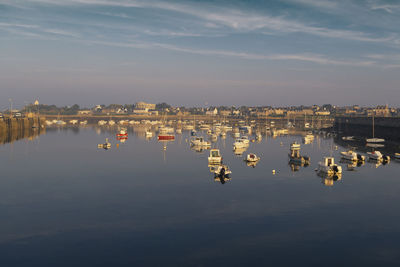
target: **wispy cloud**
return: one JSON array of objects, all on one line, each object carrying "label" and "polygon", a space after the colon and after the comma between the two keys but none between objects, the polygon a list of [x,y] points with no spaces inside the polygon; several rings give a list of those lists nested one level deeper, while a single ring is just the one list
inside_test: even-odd
[{"label": "wispy cloud", "polygon": [[332,59],[316,54],[271,54],[267,55],[251,53],[222,50],[197,49],[160,43],[151,43],[135,42],[125,43],[113,42],[91,41],[87,44],[96,44],[101,45],[122,47],[146,49],[152,49],[156,48],[169,50],[178,52],[194,54],[206,56],[214,56],[236,58],[250,60],[267,60],[274,61],[272,60],[281,61],[279,60],[288,61],[301,61],[324,65],[358,66],[363,67],[372,66],[374,65],[374,61],[345,60],[340,60]]},{"label": "wispy cloud", "polygon": [[371,10],[383,10],[389,13],[393,13],[397,11],[400,11],[400,5],[383,4],[379,5],[380,4],[375,4],[371,6]]},{"label": "wispy cloud", "polygon": [[321,0],[285,0],[292,3],[295,3],[310,6],[318,8],[326,8],[330,9],[335,8],[337,7],[337,3],[333,1]]},{"label": "wispy cloud", "polygon": [[[315,23],[309,24],[299,21],[292,20],[284,16],[272,16],[264,14],[260,14],[255,11],[245,11],[237,9],[217,6],[211,6],[199,5],[194,3],[188,4],[177,3],[161,1],[141,1],[135,0],[129,1],[87,0],[29,0],[32,2],[59,5],[88,5],[109,6],[133,8],[150,8],[176,12],[187,15],[192,16],[205,21],[205,25],[211,25],[215,28],[223,26],[235,31],[242,32],[249,32],[270,30],[280,33],[304,33],[317,36],[329,38],[338,38],[348,40],[367,42],[379,42],[395,44],[398,37],[394,33],[383,37],[364,32],[344,29],[335,29],[330,27],[316,26]],[[305,0],[290,0],[304,4],[331,8],[337,5],[333,2],[329,1]],[[129,17],[125,14],[118,13],[113,16],[119,16],[123,18]],[[271,31],[267,32],[271,35]]]}]

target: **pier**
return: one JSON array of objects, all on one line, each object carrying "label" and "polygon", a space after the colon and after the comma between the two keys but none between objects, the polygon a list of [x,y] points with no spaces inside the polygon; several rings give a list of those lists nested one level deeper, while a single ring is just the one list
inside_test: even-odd
[{"label": "pier", "polygon": [[42,117],[33,117],[31,118],[4,118],[0,119],[0,144],[11,143],[18,140],[25,138],[30,138],[36,136],[45,132],[44,121],[45,119]]}]

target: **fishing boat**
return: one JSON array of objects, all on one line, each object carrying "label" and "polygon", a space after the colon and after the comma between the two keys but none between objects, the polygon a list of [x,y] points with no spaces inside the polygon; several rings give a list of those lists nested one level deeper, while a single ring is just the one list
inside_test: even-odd
[{"label": "fishing boat", "polygon": [[306,156],[301,156],[300,153],[300,144],[296,142],[295,142],[290,145],[290,152],[288,155],[289,159],[289,163],[293,164],[302,165],[308,166],[310,161],[310,157]]},{"label": "fishing boat", "polygon": [[332,157],[324,157],[324,161],[323,162],[319,162],[317,170],[317,172],[326,174],[331,175],[338,174],[342,173],[342,167],[334,163],[334,158]]},{"label": "fishing boat", "polygon": [[177,134],[182,134],[182,129],[181,128],[177,128],[176,131]]},{"label": "fishing boat", "polygon": [[344,158],[344,159],[356,162],[359,161],[365,161],[365,156],[362,155],[355,152],[351,150],[346,151],[340,152],[342,158]]},{"label": "fishing boat", "polygon": [[191,139],[190,144],[193,146],[207,147],[211,146],[211,143],[210,142],[205,140],[204,138],[200,136],[201,137],[195,137]]},{"label": "fishing boat", "polygon": [[218,149],[211,149],[210,152],[208,159],[209,163],[221,163],[222,161],[222,156],[220,154],[220,150]]},{"label": "fishing boat", "polygon": [[260,156],[259,158],[256,154],[252,153],[249,153],[246,158],[245,161],[250,162],[256,162],[260,160]]}]

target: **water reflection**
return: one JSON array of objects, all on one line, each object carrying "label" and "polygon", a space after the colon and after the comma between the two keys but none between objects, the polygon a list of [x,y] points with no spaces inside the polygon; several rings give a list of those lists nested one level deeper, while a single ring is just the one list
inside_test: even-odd
[{"label": "water reflection", "polygon": [[22,129],[8,130],[1,132],[0,133],[0,145],[6,144],[8,143],[12,143],[19,140],[26,139],[30,141],[32,141],[39,137],[41,135],[46,133],[46,129],[44,128],[35,128],[27,127]]}]

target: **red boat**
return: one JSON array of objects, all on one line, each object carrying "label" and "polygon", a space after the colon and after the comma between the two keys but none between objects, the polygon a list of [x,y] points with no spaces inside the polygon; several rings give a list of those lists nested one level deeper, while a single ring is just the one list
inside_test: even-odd
[{"label": "red boat", "polygon": [[158,140],[174,140],[175,138],[175,136],[171,134],[159,134],[158,136]]},{"label": "red boat", "polygon": [[127,131],[125,129],[121,129],[119,133],[117,133],[117,137],[127,137],[128,135]]}]

